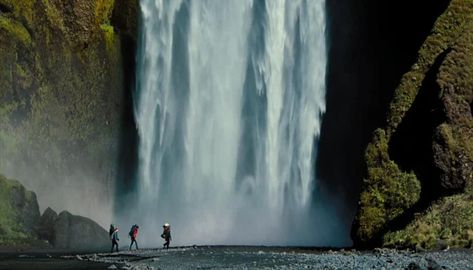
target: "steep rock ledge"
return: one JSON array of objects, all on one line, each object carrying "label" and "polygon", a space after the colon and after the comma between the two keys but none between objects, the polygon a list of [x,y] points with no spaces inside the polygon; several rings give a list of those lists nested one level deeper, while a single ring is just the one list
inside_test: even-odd
[{"label": "steep rock ledge", "polygon": [[471,245],[473,228],[471,220],[471,185],[473,181],[473,119],[471,111],[471,104],[473,97],[473,0],[452,0],[448,8],[438,19],[432,31],[419,52],[417,61],[408,73],[403,76],[389,108],[386,126],[375,131],[373,141],[368,145],[365,157],[367,172],[352,233],[355,243],[359,246],[381,245],[406,247],[433,248],[443,241],[448,245],[463,246]]},{"label": "steep rock ledge", "polygon": [[18,181],[8,179],[0,174],[0,250],[31,250],[42,248],[78,251],[88,250],[99,251],[108,250],[109,245],[108,232],[92,220],[81,216],[73,215],[66,211],[61,212],[58,216],[51,208],[47,208],[40,218],[39,208],[35,193],[26,189]]},{"label": "steep rock ledge", "polygon": [[35,231],[40,217],[39,207],[34,193],[25,189],[19,182],[5,178],[3,175],[0,175],[0,247],[9,246],[41,246],[41,243],[35,235]]},{"label": "steep rock ledge", "polygon": [[[126,97],[133,87],[134,59],[134,41],[136,37],[137,1],[113,0],[73,1],[43,0],[0,0],[0,150],[0,171],[9,176],[23,181],[27,187],[37,191],[38,198],[43,205],[50,205],[58,209],[70,209],[75,212],[101,220],[111,216],[113,185],[117,172],[117,159]],[[81,199],[86,195],[88,200]]]},{"label": "steep rock ledge", "polygon": [[345,0],[327,1],[327,35],[329,48],[327,74],[327,91],[326,96],[327,110],[323,118],[317,158],[317,194],[313,197],[322,205],[330,204],[334,213],[339,212],[338,222],[344,229],[344,236],[349,240],[350,230],[356,210],[363,177],[364,153],[375,129],[384,125],[388,106],[400,79],[416,61],[417,53],[431,30],[436,20],[446,9],[450,1],[446,0],[431,1],[427,0],[411,1],[407,0],[391,1],[364,0],[360,1]]}]

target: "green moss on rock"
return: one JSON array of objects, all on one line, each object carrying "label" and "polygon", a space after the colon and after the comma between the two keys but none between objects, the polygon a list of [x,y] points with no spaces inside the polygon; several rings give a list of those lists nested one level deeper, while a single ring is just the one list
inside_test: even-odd
[{"label": "green moss on rock", "polygon": [[389,247],[404,248],[427,249],[433,249],[447,246],[459,248],[467,248],[472,247],[473,241],[473,199],[471,195],[464,194],[446,197],[436,202],[424,213],[417,216],[405,229],[387,233],[384,237],[384,245]]},{"label": "green moss on rock", "polygon": [[96,22],[99,24],[109,24],[111,19],[115,3],[115,0],[97,0],[95,6],[95,10]]},{"label": "green moss on rock", "polygon": [[361,193],[360,203],[361,207],[358,216],[356,237],[362,241],[368,241],[383,229],[386,223],[399,216],[406,209],[412,206],[419,199],[420,193],[420,184],[416,177],[413,173],[406,173],[401,171],[395,163],[388,156],[388,146],[385,131],[379,128],[375,133],[374,140],[368,147],[366,153],[366,158],[368,169],[367,180],[365,180],[365,190]]},{"label": "green moss on rock", "polygon": [[35,4],[37,0],[0,0],[0,4],[12,10],[13,15],[18,19],[20,19],[29,23],[33,21],[34,11],[34,4]]},{"label": "green moss on rock", "polygon": [[386,128],[388,138],[390,137],[402,120],[405,114],[411,106],[421,86],[423,80],[428,71],[432,66],[439,55],[452,46],[470,25],[472,17],[473,1],[469,0],[452,0],[446,11],[439,17],[434,26],[431,33],[422,46],[418,54],[417,62],[412,66],[410,71],[403,76],[399,85],[395,92],[393,100],[390,105],[387,122],[389,123]]},{"label": "green moss on rock", "polygon": [[[466,239],[468,227],[460,232],[451,226],[447,227],[448,231],[444,231],[443,223],[434,217],[444,215],[447,208],[441,203],[416,218],[416,223],[404,231],[389,233],[383,238],[383,233],[388,232],[390,223],[418,202],[424,188],[420,183],[434,185],[430,179],[420,179],[412,172],[405,172],[389,157],[389,144],[398,127],[404,120],[406,113],[410,110],[429,71],[433,70],[434,64],[441,66],[433,79],[440,90],[440,100],[445,117],[439,125],[434,128],[433,137],[424,140],[431,140],[433,152],[433,166],[439,170],[440,185],[445,195],[453,192],[469,194],[473,181],[473,116],[472,112],[473,90],[473,0],[452,0],[446,10],[437,20],[429,36],[420,49],[416,63],[411,68],[402,78],[391,103],[387,117],[387,124],[384,128],[376,130],[373,140],[367,147],[365,158],[367,174],[363,184],[359,205],[353,228],[354,241],[358,244],[371,243],[381,237],[385,245],[391,245],[395,242],[404,242],[428,248],[432,247],[440,235],[460,241]],[[448,204],[453,207],[459,207],[458,211],[464,214],[467,208],[453,203]],[[454,219],[459,224],[464,224],[469,218]],[[420,231],[413,236],[414,227]]]},{"label": "green moss on rock", "polygon": [[18,181],[10,180],[1,175],[0,176],[0,246],[7,247],[38,245],[39,241],[36,236],[34,229],[35,224],[39,221],[39,210],[37,201],[34,193],[26,190]]},{"label": "green moss on rock", "polygon": [[[117,168],[116,160],[123,105],[123,95],[127,86],[124,82],[124,69],[121,38],[124,34],[121,28],[115,26],[111,16],[115,14],[115,0],[71,1],[31,0],[0,0],[0,4],[10,12],[0,14],[0,91],[0,170],[7,175],[23,181],[35,190],[42,203],[60,209],[65,207],[80,214],[90,214],[81,212],[95,206],[110,207],[110,198],[113,193],[113,182]],[[58,200],[48,194],[53,187],[76,194],[86,194],[94,199],[82,206],[72,199],[70,205],[57,205]],[[105,208],[103,212],[109,213],[111,208]],[[94,211],[98,216],[100,211]],[[100,217],[91,215],[96,219]]]},{"label": "green moss on rock", "polygon": [[103,24],[100,26],[103,32],[102,31],[106,44],[107,50],[113,52],[114,48],[116,48],[117,43],[116,33],[115,35],[114,27],[108,24]]},{"label": "green moss on rock", "polygon": [[26,30],[22,24],[10,18],[0,15],[0,30],[6,31],[11,37],[16,39],[20,42],[26,45],[30,45],[31,43],[31,37],[27,30]]}]

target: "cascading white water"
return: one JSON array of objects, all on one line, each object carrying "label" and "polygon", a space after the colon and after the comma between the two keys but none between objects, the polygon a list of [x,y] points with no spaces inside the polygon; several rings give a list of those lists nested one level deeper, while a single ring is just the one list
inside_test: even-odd
[{"label": "cascading white water", "polygon": [[325,76],[327,56],[325,36],[325,0],[209,0],[191,1],[169,0],[141,0],[142,24],[137,67],[137,89],[135,95],[135,114],[139,133],[138,204],[135,208],[133,219],[143,224],[143,231],[159,230],[159,224],[166,222],[173,224],[173,237],[176,244],[313,244],[312,219],[309,214],[315,185],[314,172],[317,144],[322,115],[325,110]]}]

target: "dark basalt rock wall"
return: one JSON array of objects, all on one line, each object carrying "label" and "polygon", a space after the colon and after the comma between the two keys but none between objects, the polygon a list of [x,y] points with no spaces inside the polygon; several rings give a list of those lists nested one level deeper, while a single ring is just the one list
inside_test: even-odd
[{"label": "dark basalt rock wall", "polygon": [[55,220],[56,220],[58,216],[56,212],[49,207],[43,212],[43,213],[39,221],[38,231],[38,235],[40,239],[44,239],[48,241],[50,243],[54,243],[54,228]]},{"label": "dark basalt rock wall", "polygon": [[374,136],[365,153],[365,160],[367,169],[360,199],[359,208],[353,228],[353,236],[356,243],[361,246],[383,245],[401,247],[434,248],[441,243],[453,246],[464,247],[471,245],[473,240],[472,210],[473,154],[473,118],[471,114],[471,104],[473,97],[473,1],[465,0],[452,0],[447,8],[437,20],[431,32],[420,48],[417,59],[408,72],[403,75],[388,107],[385,124],[374,132]]},{"label": "dark basalt rock wall", "polygon": [[415,1],[338,0],[336,1],[327,1],[329,59],[327,79],[327,111],[324,116],[320,141],[317,168],[317,176],[319,183],[319,192],[323,192],[330,200],[322,203],[336,205],[339,209],[340,220],[349,231],[356,210],[363,177],[365,173],[364,155],[367,144],[371,141],[373,131],[385,123],[390,100],[402,76],[416,60],[418,51],[425,39],[429,34],[436,19],[445,9],[450,1],[446,0],[434,1],[425,0]]},{"label": "dark basalt rock wall", "polygon": [[75,250],[73,251],[86,250],[88,251],[93,250],[108,250],[109,244],[108,232],[103,228],[93,221],[87,218],[73,215],[66,211],[60,213],[54,221],[51,234],[52,238],[47,240],[52,244],[54,248],[65,250]]}]

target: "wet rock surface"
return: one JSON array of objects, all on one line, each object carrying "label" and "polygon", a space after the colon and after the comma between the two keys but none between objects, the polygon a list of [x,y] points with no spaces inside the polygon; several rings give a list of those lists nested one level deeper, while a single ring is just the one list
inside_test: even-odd
[{"label": "wet rock surface", "polygon": [[58,215],[52,208],[47,208],[41,217],[40,215],[38,203],[35,193],[26,189],[20,182],[8,179],[0,174],[0,251],[11,249],[41,250],[47,248],[54,248],[60,250],[79,251],[90,250],[101,251],[108,250],[109,246],[108,232],[94,221],[85,217],[73,215],[65,210]]},{"label": "wet rock surface", "polygon": [[112,254],[108,253],[103,253],[80,255],[80,259],[76,256],[64,256],[60,258],[82,262],[92,262],[108,264],[107,269],[223,269],[342,269],[473,269],[473,252],[469,250],[456,250],[420,253],[382,249],[378,249],[368,252],[339,250],[335,251],[327,251],[292,248],[246,247],[183,247],[166,250],[156,249],[150,249],[134,251],[124,251]]},{"label": "wet rock surface", "polygon": [[38,221],[40,217],[39,210],[39,206],[36,197],[35,193],[28,191],[21,185],[16,185],[11,188],[11,204],[15,212],[18,216],[19,220],[27,232],[33,232]]},{"label": "wet rock surface", "polygon": [[50,243],[54,243],[54,233],[53,229],[54,227],[54,223],[58,216],[56,212],[52,209],[48,207],[44,212],[40,219],[39,223],[38,234],[40,238],[46,240]]},{"label": "wet rock surface", "polygon": [[41,245],[33,235],[40,217],[39,208],[35,193],[27,190],[17,181],[9,179],[0,174],[0,248],[4,247],[21,246]]},{"label": "wet rock surface", "polygon": [[433,25],[431,33],[425,40],[420,49],[415,63],[408,72],[403,75],[394,93],[386,115],[386,122],[373,132],[373,138],[366,148],[365,157],[366,171],[359,202],[359,208],[352,229],[352,238],[356,247],[384,247],[435,249],[439,244],[459,248],[471,247],[471,240],[467,233],[473,230],[471,217],[473,184],[473,120],[470,106],[473,95],[473,2],[465,0],[452,0]]},{"label": "wet rock surface", "polygon": [[62,211],[54,221],[53,234],[53,243],[54,247],[60,249],[83,250],[103,250],[108,248],[109,244],[108,234],[106,230],[92,220],[84,217],[73,215],[66,211]]}]

